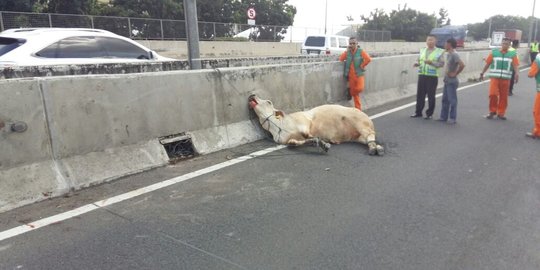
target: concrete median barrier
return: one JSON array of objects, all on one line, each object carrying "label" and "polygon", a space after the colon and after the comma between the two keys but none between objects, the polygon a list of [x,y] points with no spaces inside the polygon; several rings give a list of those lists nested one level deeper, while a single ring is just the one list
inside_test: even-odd
[{"label": "concrete median barrier", "polygon": [[[39,84],[36,80],[22,80],[15,83],[0,80],[0,121],[4,124],[0,131],[0,211],[2,211],[42,199],[61,194],[68,190],[62,179],[61,175],[57,174],[57,167],[51,156],[51,139],[49,135],[42,95]],[[13,128],[16,123],[24,123],[27,127],[24,131]]]}]

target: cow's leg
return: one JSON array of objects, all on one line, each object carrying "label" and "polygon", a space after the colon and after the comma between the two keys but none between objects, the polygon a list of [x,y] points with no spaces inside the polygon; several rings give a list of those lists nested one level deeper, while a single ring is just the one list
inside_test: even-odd
[{"label": "cow's leg", "polygon": [[319,138],[313,137],[314,138],[310,138],[303,140],[290,139],[287,143],[288,145],[299,146],[307,144],[308,145],[316,146],[320,147],[323,151],[327,152],[329,149],[331,145],[328,143],[324,141]]},{"label": "cow's leg", "polygon": [[369,134],[366,136],[360,136],[359,141],[362,143],[367,144],[368,148],[368,154],[371,155],[377,155],[381,156],[384,155],[384,147],[376,143],[375,134],[375,133],[371,131],[364,130],[362,131],[366,132],[361,134]]},{"label": "cow's leg", "polygon": [[324,152],[328,152],[329,148],[330,150],[331,144],[329,143],[324,141],[324,140],[317,138],[312,138],[317,140],[315,142],[317,146],[321,148]]}]

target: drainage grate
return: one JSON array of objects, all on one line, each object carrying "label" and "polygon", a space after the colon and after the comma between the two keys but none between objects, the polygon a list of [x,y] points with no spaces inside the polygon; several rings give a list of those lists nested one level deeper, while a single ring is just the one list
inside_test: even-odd
[{"label": "drainage grate", "polygon": [[190,136],[183,133],[179,134],[171,135],[159,138],[160,143],[163,145],[166,151],[171,162],[177,162],[186,159],[194,157],[196,155],[191,138]]}]

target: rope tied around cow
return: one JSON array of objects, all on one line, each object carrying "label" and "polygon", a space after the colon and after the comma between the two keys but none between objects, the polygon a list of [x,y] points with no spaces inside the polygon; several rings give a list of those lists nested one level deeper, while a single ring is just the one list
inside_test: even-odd
[{"label": "rope tied around cow", "polygon": [[[277,124],[270,120],[270,117],[274,116],[275,118],[275,114],[271,114],[266,117],[265,118],[265,119],[261,124],[264,130],[264,125],[267,121],[268,123],[268,128],[265,130],[269,131],[270,134],[272,134],[272,139],[276,142],[278,142],[281,137],[281,132],[284,130],[280,127],[282,126],[277,125]],[[270,124],[272,124],[278,128],[277,138],[274,139],[274,135],[270,132]]]}]

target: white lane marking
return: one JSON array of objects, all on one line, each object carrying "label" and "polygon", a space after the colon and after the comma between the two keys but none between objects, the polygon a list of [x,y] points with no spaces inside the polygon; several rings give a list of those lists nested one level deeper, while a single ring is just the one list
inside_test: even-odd
[{"label": "white lane marking", "polygon": [[[249,160],[256,157],[262,156],[277,150],[282,149],[287,146],[280,145],[268,148],[240,157],[224,162],[190,173],[170,179],[145,187],[122,194],[106,199],[82,206],[78,208],[49,217],[0,232],[0,241],[8,239],[37,229],[81,215],[100,208],[104,207],[148,193],[178,183],[230,166]],[[370,117],[372,120],[401,110],[415,105],[415,101],[390,110],[376,114]],[[462,87],[457,90],[460,91],[489,81],[489,80],[484,81]],[[440,97],[442,93],[435,96]]]},{"label": "white lane marking", "polygon": [[283,145],[278,145],[276,146],[265,149],[243,156],[230,160],[177,177],[170,179],[145,187],[112,197],[79,207],[75,209],[42,219],[0,232],[0,241],[8,239],[37,229],[56,223],[87,213],[91,211],[133,198],[140,195],[147,193],[203,175],[249,160],[256,157],[262,156],[277,150],[287,147]]},{"label": "white lane marking", "polygon": [[[369,118],[374,119],[375,119],[389,114],[395,112],[399,111],[406,108],[413,106],[417,103],[416,102],[412,102],[407,104],[406,104],[396,108],[383,112],[374,115]],[[486,78],[486,80],[458,88],[457,91],[461,91],[470,88],[484,83],[489,82],[489,78]],[[530,67],[526,67],[524,68],[519,70],[519,72],[521,72],[530,69]],[[436,94],[436,98],[441,97],[443,93]]]},{"label": "white lane marking", "polygon": [[0,241],[23,234],[36,229],[52,224],[92,211],[99,208],[92,204],[88,204],[72,210],[59,214],[26,224],[4,231],[0,233]]},{"label": "white lane marking", "polygon": [[[416,102],[412,102],[407,104],[379,113],[374,115],[369,118],[374,119],[393,113],[402,110],[409,107],[417,105],[416,104]],[[490,80],[487,80],[480,82],[461,87],[457,89],[457,91],[461,91],[465,89],[479,85],[489,81]],[[437,98],[442,96],[442,93],[440,93],[436,95],[436,99]]]}]

